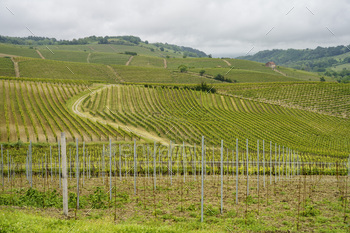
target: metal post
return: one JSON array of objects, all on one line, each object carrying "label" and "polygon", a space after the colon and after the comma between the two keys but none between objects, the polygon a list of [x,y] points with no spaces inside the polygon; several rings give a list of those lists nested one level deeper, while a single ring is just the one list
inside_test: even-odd
[{"label": "metal post", "polygon": [[134,139],[134,195],[136,195],[136,183],[137,169],[136,154],[136,139]]},{"label": "metal post", "polygon": [[109,191],[110,195],[110,202],[112,199],[112,147],[111,138],[109,141],[109,147],[110,163],[110,170],[109,174],[110,180],[110,187]]},{"label": "metal post", "polygon": [[204,195],[204,182],[203,184],[204,180],[204,136],[202,136],[202,159],[201,163],[202,161],[201,170],[201,222],[203,222],[203,209],[204,197],[203,199]]},{"label": "metal post", "polygon": [[221,177],[221,210],[220,212],[222,215],[223,211],[223,140],[221,140],[221,159],[220,163]]},{"label": "metal post", "polygon": [[61,148],[60,147],[59,150],[61,149],[62,154],[62,169],[63,187],[63,211],[64,215],[68,217],[68,190],[67,173],[67,169],[66,150],[66,141],[65,134],[63,131],[61,134]]},{"label": "metal post", "polygon": [[154,180],[154,190],[156,190],[156,143],[154,140],[154,159],[153,157],[154,162],[153,160],[154,166],[153,172]]},{"label": "metal post", "polygon": [[263,139],[263,178],[264,188],[265,186],[265,144]]},{"label": "metal post", "polygon": [[260,170],[259,163],[260,165],[259,156],[259,140],[257,140],[257,190],[259,193],[259,178]]},{"label": "metal post", "polygon": [[60,146],[60,141],[58,141],[58,163],[59,177],[59,187],[61,190],[61,161]]},{"label": "metal post", "polygon": [[249,154],[248,143],[248,139],[246,139],[246,164],[247,168],[246,166],[247,172],[246,170],[247,176],[247,196],[249,196],[249,156],[248,158]]},{"label": "metal post", "polygon": [[238,204],[238,181],[239,169],[239,165],[238,161],[239,157],[238,146],[238,139],[236,139],[236,204]]},{"label": "metal post", "polygon": [[76,171],[77,187],[77,209],[79,209],[79,153],[78,142],[78,138],[76,138]]}]

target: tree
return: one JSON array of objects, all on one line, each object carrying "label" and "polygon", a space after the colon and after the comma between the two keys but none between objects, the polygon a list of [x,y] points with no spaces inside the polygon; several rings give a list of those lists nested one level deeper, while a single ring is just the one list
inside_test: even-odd
[{"label": "tree", "polygon": [[164,51],[164,47],[160,47],[160,50],[163,51]]},{"label": "tree", "polygon": [[181,65],[177,68],[179,69],[181,73],[183,73],[187,72],[188,67],[184,65]]},{"label": "tree", "polygon": [[203,76],[204,72],[205,74],[205,69],[204,71],[203,69],[199,71],[200,76]]},{"label": "tree", "polygon": [[324,76],[320,77],[320,81],[323,82],[325,82],[326,81],[324,77],[322,77]]},{"label": "tree", "polygon": [[212,55],[210,54],[209,53],[208,58],[212,58]]},{"label": "tree", "polygon": [[146,39],[145,44],[149,44],[148,39],[147,41]]}]

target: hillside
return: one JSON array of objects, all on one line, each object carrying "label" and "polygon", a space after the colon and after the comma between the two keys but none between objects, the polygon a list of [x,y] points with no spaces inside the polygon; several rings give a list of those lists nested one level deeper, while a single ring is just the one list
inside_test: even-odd
[{"label": "hillside", "polygon": [[[138,46],[107,44],[65,45],[58,45],[40,46],[33,48],[26,46],[0,44],[0,76],[13,76],[17,75],[21,77],[36,78],[49,78],[83,80],[91,82],[117,83],[124,82],[134,82],[138,83],[145,82],[152,83],[156,82],[163,83],[200,83],[202,82],[213,83],[224,81],[213,79],[219,74],[224,76],[227,81],[240,83],[247,82],[272,82],[299,81],[303,80],[308,81],[319,81],[317,74],[280,67],[277,72],[261,63],[235,59],[199,58],[183,57],[176,53],[172,54],[176,56],[169,56],[170,52],[166,50],[162,52],[152,52],[148,49]],[[186,66],[186,72],[180,72],[180,66]],[[203,75],[199,74],[204,71]]]},{"label": "hillside", "polygon": [[284,107],[280,105],[231,96],[195,91],[185,88],[174,88],[170,85],[166,86],[155,85],[146,87],[134,85],[113,85],[87,95],[83,103],[77,109],[86,117],[113,122],[121,126],[127,126],[136,134],[150,133],[150,134],[171,140],[176,143],[181,143],[183,140],[191,144],[200,144],[200,135],[204,135],[208,144],[216,144],[222,139],[233,148],[235,143],[234,138],[248,138],[253,140],[262,139],[297,149],[304,152],[333,156],[349,156],[343,151],[349,151],[349,144],[346,139],[347,132],[350,128],[350,122],[346,119],[324,115],[300,109]]},{"label": "hillside", "polygon": [[[109,138],[116,140],[154,140],[165,143],[170,140],[179,143],[183,140],[189,143],[199,143],[199,135],[204,135],[209,144],[214,144],[222,138],[233,147],[232,137],[249,138],[253,140],[262,139],[297,149],[300,151],[316,155],[344,157],[350,149],[345,139],[350,126],[348,119],[350,115],[349,102],[349,86],[344,84],[321,82],[317,74],[281,66],[272,69],[263,63],[239,59],[183,56],[174,46],[152,51],[147,46],[160,47],[146,42],[139,41],[137,46],[114,41],[101,43],[39,45],[35,46],[0,44],[0,73],[1,79],[0,94],[3,98],[0,110],[5,119],[0,126],[0,141],[12,142],[17,140],[39,142],[55,142],[60,131],[67,131],[69,142],[77,138],[81,141],[105,141]],[[206,89],[201,89],[200,83],[207,83]],[[326,77],[326,82],[333,79]]]},{"label": "hillside", "polygon": [[315,49],[288,49],[286,50],[278,49],[261,51],[253,55],[238,57],[241,59],[243,59],[265,63],[269,61],[274,61],[277,65],[290,67],[297,69],[302,69],[307,71],[320,72],[325,72],[327,68],[335,67],[341,65],[350,63],[350,53],[349,46],[338,46],[336,47],[327,47],[329,48],[318,47]]}]

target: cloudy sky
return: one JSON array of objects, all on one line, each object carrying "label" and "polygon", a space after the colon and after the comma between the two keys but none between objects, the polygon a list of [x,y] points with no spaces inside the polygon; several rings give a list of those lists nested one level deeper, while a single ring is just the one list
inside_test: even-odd
[{"label": "cloudy sky", "polygon": [[215,56],[235,56],[255,53],[261,50],[279,48],[314,48],[318,46],[350,45],[350,0],[325,1],[313,0],[263,0],[129,0],[24,0],[0,0],[0,35],[15,36],[28,36],[32,33],[38,36],[53,37],[60,39],[67,39],[80,38],[92,35],[100,36],[127,35],[134,35],[151,42],[164,42],[197,48]]}]

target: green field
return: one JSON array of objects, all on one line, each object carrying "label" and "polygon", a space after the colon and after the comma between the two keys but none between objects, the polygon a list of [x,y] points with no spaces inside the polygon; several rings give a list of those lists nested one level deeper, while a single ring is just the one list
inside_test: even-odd
[{"label": "green field", "polygon": [[89,96],[83,107],[87,114],[93,113],[98,117],[115,121],[122,125],[131,125],[163,138],[167,138],[176,142],[184,140],[189,143],[200,144],[200,135],[205,136],[208,144],[215,144],[222,139],[232,146],[234,145],[233,138],[249,138],[254,140],[262,139],[295,148],[301,151],[314,154],[320,154],[330,156],[347,156],[350,148],[346,138],[347,132],[350,128],[349,120],[330,116],[323,115],[309,111],[283,107],[276,104],[271,104],[240,98],[183,89],[161,88],[147,88],[140,86],[113,86]]},{"label": "green field", "polygon": [[0,53],[11,55],[28,57],[39,58],[41,58],[40,57],[33,47],[31,50],[29,46],[20,46],[4,44],[0,43]]},{"label": "green field", "polygon": [[107,66],[100,64],[92,64],[72,62],[68,62],[48,60],[36,59],[34,60],[27,60],[19,62],[19,66],[21,77],[39,78],[58,79],[87,80],[85,81],[116,83],[116,76]]},{"label": "green field", "polygon": [[45,59],[62,61],[79,62],[86,63],[87,61],[88,52],[73,51],[55,50],[51,50],[51,51],[45,48],[40,50],[41,54],[45,57]]},{"label": "green field", "polygon": [[113,53],[107,53],[93,52],[95,53],[91,53],[89,59],[89,63],[97,63],[109,65],[110,64],[121,65],[125,65],[126,63],[129,59],[130,55]]},{"label": "green field", "polygon": [[199,76],[198,74],[182,73],[175,71],[174,72],[163,68],[159,68],[131,66],[121,66],[111,65],[124,82],[149,83],[199,83],[203,82],[212,83],[220,83],[220,81],[215,80]]},{"label": "green field", "polygon": [[153,67],[164,68],[164,60],[161,58],[156,57],[140,56],[134,56],[130,64],[132,66],[149,67]]},{"label": "green field", "polygon": [[275,83],[271,84],[257,83],[253,85],[245,84],[224,85],[216,86],[220,93],[224,93],[230,95],[248,98],[267,103],[277,104],[283,106],[305,110],[325,114],[332,115],[348,119],[350,115],[350,84],[326,83],[316,82],[310,83],[300,82],[298,83]]},{"label": "green field", "polygon": [[13,63],[10,58],[6,58],[0,57],[0,76],[15,76],[14,66]]}]

